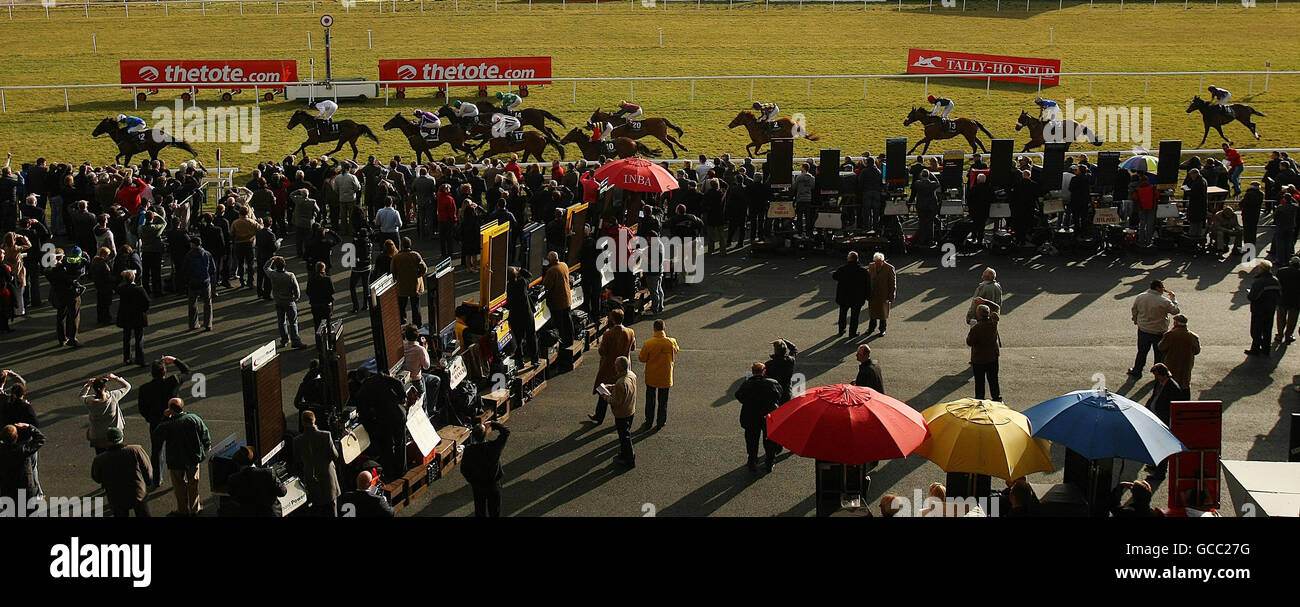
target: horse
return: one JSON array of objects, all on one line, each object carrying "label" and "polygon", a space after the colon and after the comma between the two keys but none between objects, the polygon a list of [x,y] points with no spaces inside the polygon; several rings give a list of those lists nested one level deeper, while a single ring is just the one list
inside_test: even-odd
[{"label": "horse", "polygon": [[1021,151],[1026,152],[1033,148],[1042,146],[1046,143],[1064,143],[1068,146],[1076,141],[1079,136],[1085,137],[1095,146],[1101,146],[1103,141],[1099,135],[1085,126],[1073,120],[1067,119],[1056,121],[1050,121],[1042,120],[1022,110],[1015,127],[1017,131],[1023,128],[1029,128],[1030,139]]},{"label": "horse", "polygon": [[[572,128],[559,142],[560,146],[572,143],[578,145],[583,156],[587,160],[597,160],[605,155],[605,146],[603,142],[592,142],[589,137],[578,128]],[[652,149],[639,142],[626,137],[618,137],[612,139],[618,158],[626,158],[633,157],[639,154],[650,157],[658,157],[662,155],[662,151],[658,149]]]},{"label": "horse", "polygon": [[355,161],[359,153],[356,143],[361,136],[365,136],[378,144],[379,140],[369,127],[349,119],[335,122],[336,131],[324,133],[319,132],[325,122],[314,117],[306,111],[296,110],[293,114],[287,126],[287,130],[292,130],[295,126],[302,125],[307,132],[308,137],[292,155],[305,151],[306,146],[334,141],[338,141],[338,145],[327,154],[332,156],[343,148],[344,144],[348,144],[353,152],[353,160]]},{"label": "horse", "polygon": [[141,153],[148,153],[152,161],[156,160],[160,151],[169,145],[189,152],[196,158],[198,153],[187,143],[169,135],[159,128],[152,128],[141,142],[135,134],[128,133],[112,118],[104,118],[92,132],[92,137],[97,137],[106,133],[117,146],[119,151],[115,158],[115,162],[125,165],[130,163],[132,156]]},{"label": "horse", "polygon": [[978,138],[978,133],[982,132],[991,139],[995,138],[981,123],[973,119],[959,118],[954,120],[956,131],[948,131],[945,127],[942,117],[932,116],[926,109],[914,107],[903,121],[903,126],[908,126],[914,122],[921,122],[924,128],[924,137],[919,141],[906,153],[910,155],[918,146],[925,145],[921,153],[925,154],[930,143],[935,140],[942,140],[954,137],[959,134],[965,137],[972,149],[972,153],[977,153],[982,150],[987,153],[987,149]]},{"label": "horse", "polygon": [[761,122],[753,112],[743,109],[728,125],[729,129],[744,125],[751,139],[751,143],[746,145],[747,155],[752,158],[755,153],[762,155],[767,152],[758,152],[762,145],[770,143],[771,139],[801,137],[815,142],[820,139],[819,135],[808,132],[800,125],[788,118],[781,118],[774,122],[778,125],[774,132],[765,123]]},{"label": "horse", "polygon": [[1221,126],[1237,120],[1251,130],[1257,140],[1261,138],[1254,123],[1250,119],[1251,115],[1267,116],[1247,104],[1234,103],[1229,106],[1226,112],[1198,96],[1194,96],[1186,111],[1189,115],[1194,111],[1200,111],[1204,127],[1203,139],[1200,145],[1204,146],[1210,128],[1214,128],[1218,133],[1230,146],[1234,143],[1224,135]]},{"label": "horse", "polygon": [[[524,108],[513,111],[518,114],[518,118],[522,126],[530,126],[546,134],[553,139],[558,139],[559,135],[547,125],[545,121],[552,121],[564,127],[564,123],[561,119],[547,111],[539,108]],[[499,107],[489,102],[475,102],[480,111],[480,116],[484,116],[486,121],[490,121],[491,116],[498,113],[507,113]]]},{"label": "horse", "polygon": [[[669,133],[670,128],[679,137],[685,136],[683,130],[665,118],[644,118],[637,120],[642,125],[640,129],[633,129],[631,124],[623,117],[618,117],[619,122],[615,127],[611,134],[613,138],[625,137],[631,139],[636,140],[646,136],[653,136],[669,149],[674,158],[678,158],[677,148],[684,152],[689,151],[679,140]],[[598,108],[592,114],[589,120],[589,124],[607,122],[614,124],[615,120],[612,115],[604,112]]]},{"label": "horse", "polygon": [[460,126],[452,124],[442,126],[438,131],[438,139],[433,142],[426,140],[422,135],[418,125],[406,119],[399,113],[383,125],[384,130],[398,129],[407,137],[408,141],[416,155],[416,161],[420,162],[422,155],[427,154],[431,163],[434,161],[433,150],[442,145],[447,144],[454,150],[462,152],[468,156],[472,154],[470,147],[466,143],[468,136]]},{"label": "horse", "polygon": [[450,124],[460,126],[463,130],[468,140],[486,140],[490,132],[490,126],[483,121],[484,117],[482,114],[475,118],[475,122],[471,125],[467,127],[463,126],[463,119],[458,116],[455,111],[450,105],[443,105],[437,110],[436,114]]},{"label": "horse", "polygon": [[534,131],[522,131],[524,135],[523,142],[515,143],[512,137],[493,137],[472,148],[473,153],[487,145],[487,152],[477,158],[484,159],[503,153],[523,152],[522,161],[527,162],[530,155],[535,156],[538,162],[543,162],[542,152],[545,151],[547,144],[552,146],[559,152],[560,160],[564,160],[564,148],[553,139],[542,133]]}]

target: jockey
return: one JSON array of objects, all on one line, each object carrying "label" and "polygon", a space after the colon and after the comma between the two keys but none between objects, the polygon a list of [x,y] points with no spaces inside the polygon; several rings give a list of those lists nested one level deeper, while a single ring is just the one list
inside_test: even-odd
[{"label": "jockey", "polygon": [[612,118],[626,117],[626,121],[631,121],[642,117],[642,108],[638,105],[624,101],[620,101],[620,109],[615,112],[611,117]]},{"label": "jockey", "polygon": [[755,102],[752,106],[753,109],[760,112],[759,121],[771,123],[770,122],[774,121],[775,117],[779,112],[779,107],[774,103],[763,103]]},{"label": "jockey", "polygon": [[510,133],[520,128],[521,124],[519,120],[508,114],[497,113],[490,118],[492,123],[491,130],[491,134],[493,138],[498,138],[505,137]]},{"label": "jockey", "polygon": [[500,102],[502,110],[508,113],[513,112],[522,102],[522,98],[517,94],[510,92],[498,92],[494,95]]},{"label": "jockey", "polygon": [[413,113],[417,120],[417,126],[423,136],[437,130],[442,126],[440,117],[435,114],[420,109],[416,109]]},{"label": "jockey", "polygon": [[124,114],[119,114],[116,118],[119,125],[124,128],[128,134],[137,134],[143,140],[144,134],[147,130],[147,126],[144,120],[135,116],[128,116]]},{"label": "jockey", "polygon": [[926,100],[934,105],[930,113],[931,116],[937,116],[946,120],[950,120],[950,115],[956,104],[950,99],[942,97],[937,97],[933,95],[929,95]]},{"label": "jockey", "polygon": [[463,124],[470,125],[477,123],[479,114],[478,107],[472,103],[465,103],[460,100],[455,100],[452,105],[455,110],[456,116]]},{"label": "jockey", "polygon": [[1035,98],[1034,103],[1040,107],[1040,112],[1039,119],[1043,121],[1052,121],[1060,119],[1058,103],[1049,99],[1045,99],[1040,96]]},{"label": "jockey", "polygon": [[1228,90],[1219,88],[1214,86],[1209,86],[1208,90],[1211,96],[1211,102],[1214,104],[1226,109],[1228,103],[1231,98],[1231,94]]},{"label": "jockey", "polygon": [[612,140],[612,133],[614,129],[613,125],[609,122],[590,122],[589,120],[588,124],[592,129],[591,142],[608,141]]}]

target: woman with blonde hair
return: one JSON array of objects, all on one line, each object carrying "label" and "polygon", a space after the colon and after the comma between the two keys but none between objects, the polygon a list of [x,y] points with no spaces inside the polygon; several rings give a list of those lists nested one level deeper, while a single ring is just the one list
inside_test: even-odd
[{"label": "woman with blonde hair", "polygon": [[0,242],[0,249],[4,254],[5,263],[9,266],[11,278],[10,283],[13,299],[12,307],[8,309],[14,316],[22,316],[26,313],[24,301],[24,294],[27,276],[24,260],[27,251],[31,249],[31,243],[25,236],[10,232],[6,232]]}]

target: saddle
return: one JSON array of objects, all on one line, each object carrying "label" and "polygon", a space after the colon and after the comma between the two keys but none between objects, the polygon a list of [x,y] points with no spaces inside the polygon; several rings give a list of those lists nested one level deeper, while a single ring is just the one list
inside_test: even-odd
[{"label": "saddle", "polygon": [[1235,114],[1231,107],[1227,106],[1220,106],[1216,104],[1212,106],[1216,112],[1221,115],[1230,120],[1235,118]]},{"label": "saddle", "polygon": [[946,133],[957,133],[957,124],[956,120],[950,119],[944,119],[941,126]]},{"label": "saddle", "polygon": [[525,134],[524,130],[516,130],[509,133],[507,133],[506,137],[509,142],[515,144],[519,144],[524,142]]},{"label": "saddle", "polygon": [[611,156],[616,154],[616,146],[614,141],[610,140],[611,141],[604,141],[600,142],[602,145],[602,153],[607,156]]},{"label": "saddle", "polygon": [[778,133],[781,129],[781,124],[777,121],[769,121],[766,123],[768,132],[774,135]]},{"label": "saddle", "polygon": [[420,132],[421,137],[428,142],[435,142],[439,141],[440,135],[440,129],[428,130],[423,130],[423,128]]},{"label": "saddle", "polygon": [[318,136],[322,136],[326,134],[338,133],[338,124],[331,120],[318,123],[316,131]]},{"label": "saddle", "polygon": [[507,113],[522,123],[522,118],[523,110],[514,110]]},{"label": "saddle", "polygon": [[626,123],[629,129],[633,131],[641,131],[643,126],[643,120],[631,120]]}]

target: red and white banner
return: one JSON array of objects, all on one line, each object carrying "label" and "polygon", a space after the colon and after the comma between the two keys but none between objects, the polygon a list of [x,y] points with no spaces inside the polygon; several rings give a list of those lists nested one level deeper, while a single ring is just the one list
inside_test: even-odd
[{"label": "red and white banner", "polygon": [[[551,82],[551,57],[492,57],[488,58],[394,59],[381,59],[379,63],[379,80],[412,81],[429,80],[452,85],[476,85],[477,83],[464,81],[491,80],[500,81],[499,85],[526,85],[547,84]],[[442,86],[435,83],[421,83],[413,82],[410,87],[431,86]]]},{"label": "red and white banner", "polygon": [[[908,55],[907,74],[978,74],[980,79],[990,76],[997,81],[1035,84],[1039,82],[1038,74],[1060,74],[1060,59],[1033,58],[915,49],[910,49]],[[1059,84],[1059,76],[1042,76],[1042,84],[1054,86]]]},{"label": "red and white banner", "polygon": [[298,80],[296,60],[120,60],[121,84],[126,85],[154,88],[237,88],[241,86],[265,85],[271,88],[282,88],[284,82],[294,82]]}]

